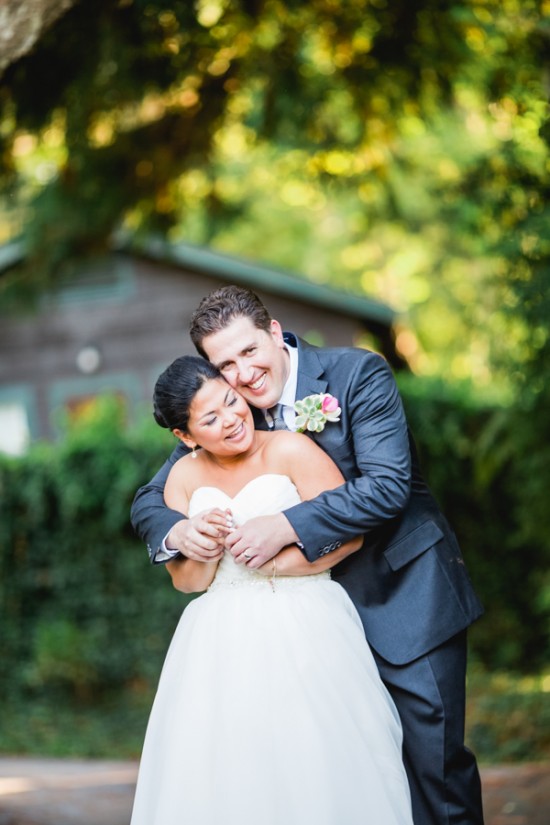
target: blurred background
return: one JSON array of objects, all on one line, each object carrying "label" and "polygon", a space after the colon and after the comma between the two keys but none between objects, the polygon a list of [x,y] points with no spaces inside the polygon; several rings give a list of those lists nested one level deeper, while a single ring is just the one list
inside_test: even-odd
[{"label": "blurred background", "polygon": [[550,336],[550,0],[234,0],[4,0],[0,9],[0,621],[2,643],[0,753],[137,758],[161,664],[184,602],[161,567],[153,568],[128,522],[133,492],[153,475],[173,447],[172,437],[152,424],[150,396],[156,376],[174,357],[192,350],[187,337],[188,320],[200,297],[224,282],[254,287],[282,324],[316,343],[368,346],[382,352],[395,370],[428,480],[459,537],[468,566],[487,613],[470,631],[468,740],[484,764],[550,759]]}]

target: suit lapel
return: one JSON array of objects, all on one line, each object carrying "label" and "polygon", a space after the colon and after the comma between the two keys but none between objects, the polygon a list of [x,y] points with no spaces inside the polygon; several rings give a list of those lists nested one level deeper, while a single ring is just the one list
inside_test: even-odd
[{"label": "suit lapel", "polygon": [[[324,369],[319,359],[315,348],[293,334],[285,332],[284,337],[285,341],[298,349],[298,369],[296,399],[301,399],[312,394],[318,394],[327,392],[327,381],[323,379]],[[269,430],[263,410],[257,408],[251,407],[256,430]],[[319,435],[306,431],[307,435],[311,437]]]},{"label": "suit lapel", "polygon": [[[331,388],[328,380],[327,371],[319,356],[319,349],[294,336],[289,336],[289,342],[297,346],[299,355],[298,364],[298,374],[296,398],[301,399],[312,394],[320,394],[330,392]],[[319,433],[307,431],[304,432],[310,438],[329,455],[334,458],[334,451],[340,447],[343,441],[344,423],[340,422],[339,424],[331,423]],[[338,463],[344,475],[352,473],[354,467],[344,467],[344,461],[341,456]]]},{"label": "suit lapel", "polygon": [[289,335],[288,337],[289,343],[295,344],[298,349],[298,374],[296,394],[296,399],[301,399],[309,395],[323,393],[327,392],[327,382],[323,377],[324,373],[324,369],[319,359],[316,349],[300,339]]},{"label": "suit lapel", "polygon": [[[298,371],[296,393],[296,400],[305,398],[306,396],[314,394],[319,394],[327,392],[327,381],[323,378],[324,372],[324,368],[319,359],[316,348],[290,333],[284,333],[286,342],[298,348]],[[320,434],[311,432],[306,430],[304,434],[316,441]]]}]

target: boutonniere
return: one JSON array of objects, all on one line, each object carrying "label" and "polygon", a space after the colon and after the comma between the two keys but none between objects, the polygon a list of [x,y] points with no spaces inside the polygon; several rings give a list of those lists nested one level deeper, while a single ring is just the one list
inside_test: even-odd
[{"label": "boutonniere", "polygon": [[306,430],[319,433],[323,430],[327,421],[332,422],[338,422],[340,419],[341,409],[339,405],[338,399],[327,393],[310,395],[295,402],[294,407],[297,414],[295,421],[296,431],[303,432]]}]

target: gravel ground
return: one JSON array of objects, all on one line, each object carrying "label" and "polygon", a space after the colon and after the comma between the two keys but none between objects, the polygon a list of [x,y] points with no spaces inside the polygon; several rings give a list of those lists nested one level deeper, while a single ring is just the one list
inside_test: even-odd
[{"label": "gravel ground", "polygon": [[[133,762],[85,761],[13,757],[0,757],[0,825],[129,825],[133,797],[138,765]],[[482,769],[486,825],[548,825],[550,821],[550,763],[486,767]]]}]

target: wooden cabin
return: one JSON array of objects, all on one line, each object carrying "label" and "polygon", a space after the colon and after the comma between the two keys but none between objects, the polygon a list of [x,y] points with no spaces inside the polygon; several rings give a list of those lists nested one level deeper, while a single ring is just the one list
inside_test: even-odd
[{"label": "wooden cabin", "polygon": [[[42,296],[38,310],[27,314],[7,315],[0,306],[0,451],[20,455],[32,440],[55,438],[60,409],[76,410],[100,393],[116,393],[126,400],[129,410],[147,407],[157,376],[176,356],[195,352],[187,334],[191,315],[202,297],[221,285],[233,283],[253,288],[282,326],[316,344],[368,346],[381,352],[396,370],[405,365],[394,347],[394,313],[386,304],[308,281],[303,277],[198,247],[152,240],[141,245],[122,245],[100,260],[84,265],[78,275],[58,291]],[[0,248],[0,276],[23,262],[25,252],[22,244],[12,243]]]}]

